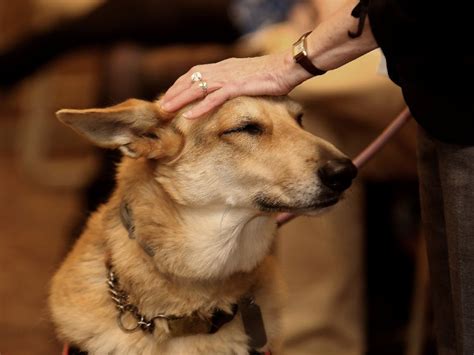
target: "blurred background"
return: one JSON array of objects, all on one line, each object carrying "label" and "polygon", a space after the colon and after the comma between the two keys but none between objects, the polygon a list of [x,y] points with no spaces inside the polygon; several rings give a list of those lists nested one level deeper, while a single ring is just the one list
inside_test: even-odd
[{"label": "blurred background", "polygon": [[[46,304],[49,279],[80,233],[85,220],[107,197],[113,187],[114,166],[120,159],[119,154],[95,149],[56,120],[54,112],[60,108],[85,108],[115,104],[130,97],[153,99],[193,65],[221,60],[233,56],[249,56],[270,53],[286,48],[304,32],[310,30],[337,8],[342,0],[176,0],[172,2],[156,0],[0,0],[0,259],[4,265],[0,270],[0,355],[60,354],[61,348],[49,320]],[[364,354],[435,354],[423,237],[420,232],[415,152],[415,125],[411,121],[364,169],[343,202],[326,214],[315,218],[298,218],[281,229],[277,250],[290,295],[284,315],[284,340],[287,354],[357,355]],[[405,106],[400,91],[383,73],[383,59],[380,51],[374,51],[338,70],[308,81],[290,94],[305,106],[304,126],[312,132],[328,140],[354,158]]]}]

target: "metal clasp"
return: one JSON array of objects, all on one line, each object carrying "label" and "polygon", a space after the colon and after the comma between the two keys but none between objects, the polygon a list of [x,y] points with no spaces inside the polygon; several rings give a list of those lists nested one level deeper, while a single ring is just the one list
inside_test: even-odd
[{"label": "metal clasp", "polygon": [[[137,331],[140,327],[140,321],[136,320],[133,311],[124,307],[119,311],[117,318],[117,321],[119,328],[123,331],[127,333],[131,333]],[[128,313],[130,313],[135,321],[137,321],[136,325],[130,328],[126,327],[123,322],[123,317]],[[144,318],[142,317],[141,321]]]}]

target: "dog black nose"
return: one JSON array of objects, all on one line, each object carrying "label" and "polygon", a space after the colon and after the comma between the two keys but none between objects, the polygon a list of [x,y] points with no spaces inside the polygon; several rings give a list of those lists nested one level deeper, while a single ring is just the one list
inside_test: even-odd
[{"label": "dog black nose", "polygon": [[351,185],[352,181],[357,175],[357,169],[350,159],[343,158],[345,159],[336,159],[327,161],[325,164],[318,169],[318,174],[323,184],[328,187],[335,191],[340,192],[344,191]]}]

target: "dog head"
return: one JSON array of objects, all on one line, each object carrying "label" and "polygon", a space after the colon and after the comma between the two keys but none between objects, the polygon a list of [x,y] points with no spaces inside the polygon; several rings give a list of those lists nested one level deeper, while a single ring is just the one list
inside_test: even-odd
[{"label": "dog head", "polygon": [[167,192],[176,203],[194,207],[214,205],[224,205],[270,213],[284,211],[296,213],[311,213],[336,203],[345,189],[349,187],[356,174],[356,167],[342,153],[329,143],[305,131],[301,126],[302,108],[287,97],[240,97],[229,101],[209,116],[196,120],[184,119],[179,112],[173,120],[160,110],[159,102],[150,102],[132,99],[118,105],[104,109],[62,110],[58,112],[59,119],[99,146],[107,148],[119,148],[126,156],[140,160],[146,159],[154,161],[154,178]]}]

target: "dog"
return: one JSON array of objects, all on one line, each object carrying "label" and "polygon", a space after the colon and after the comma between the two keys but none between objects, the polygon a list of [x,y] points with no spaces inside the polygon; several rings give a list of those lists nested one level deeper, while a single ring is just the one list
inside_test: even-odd
[{"label": "dog", "polygon": [[153,102],[131,99],[110,108],[57,111],[58,119],[100,147],[120,150],[124,156],[118,167],[116,188],[110,199],[92,214],[83,233],[52,279],[49,300],[50,312],[59,337],[67,343],[89,354],[238,354],[281,354],[280,314],[283,304],[283,286],[272,250],[277,229],[276,218],[279,213],[316,214],[338,202],[358,171],[350,160],[330,143],[305,131],[301,126],[302,107],[287,97],[238,97],[227,102],[208,116],[195,120],[188,120],[179,113],[172,117],[160,110],[159,99]]}]

